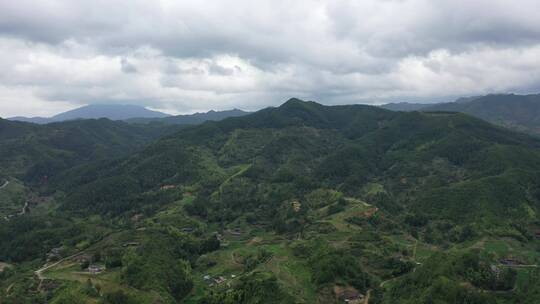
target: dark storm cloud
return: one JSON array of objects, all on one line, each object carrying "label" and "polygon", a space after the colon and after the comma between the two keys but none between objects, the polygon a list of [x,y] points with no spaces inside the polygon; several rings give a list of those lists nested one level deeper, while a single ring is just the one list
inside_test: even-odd
[{"label": "dark storm cloud", "polygon": [[16,108],[7,104],[23,98],[29,103],[53,101],[58,105],[100,102],[136,103],[174,111],[184,111],[234,107],[247,108],[276,104],[293,95],[334,103],[418,98],[422,100],[513,90],[517,92],[533,90],[540,81],[540,23],[537,0],[481,0],[444,0],[438,1],[424,0],[244,1],[53,1],[20,0],[0,2],[0,110],[9,114]]}]

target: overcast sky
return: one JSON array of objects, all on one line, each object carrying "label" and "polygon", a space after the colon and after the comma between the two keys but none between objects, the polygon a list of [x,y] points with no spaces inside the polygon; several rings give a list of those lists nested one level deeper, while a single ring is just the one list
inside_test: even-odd
[{"label": "overcast sky", "polygon": [[75,1],[19,0],[0,2],[0,116],[35,115],[47,116],[85,104],[101,103],[142,105],[172,113],[186,113],[212,109],[221,110],[235,107],[248,110],[277,105],[293,96],[329,104],[360,103],[377,103],[400,100],[429,102],[464,96],[499,92],[540,93],[540,0],[374,0],[282,1],[277,0],[215,1],[167,1],[109,0]]}]

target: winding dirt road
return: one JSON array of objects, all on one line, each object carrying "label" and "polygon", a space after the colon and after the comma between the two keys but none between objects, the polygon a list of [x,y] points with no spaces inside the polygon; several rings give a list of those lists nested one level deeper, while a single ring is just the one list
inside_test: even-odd
[{"label": "winding dirt road", "polygon": [[35,271],[34,273],[40,282],[39,283],[38,287],[38,291],[41,290],[41,286],[43,281],[46,279],[43,275],[43,272],[51,268],[56,266],[65,261],[71,259],[84,253],[85,252],[80,252],[61,259],[51,264],[47,264],[45,265],[41,268]]},{"label": "winding dirt road", "polygon": [[0,185],[0,189],[2,189],[9,185],[10,181],[9,183],[9,180],[6,180],[4,184],[1,186]]},{"label": "winding dirt road", "polygon": [[369,302],[371,294],[371,289],[367,291],[366,297],[364,301],[364,304],[369,304]]}]

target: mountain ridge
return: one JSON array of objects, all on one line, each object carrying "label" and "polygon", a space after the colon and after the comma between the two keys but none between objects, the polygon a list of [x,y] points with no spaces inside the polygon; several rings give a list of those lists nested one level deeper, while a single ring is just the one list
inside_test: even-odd
[{"label": "mountain ridge", "polygon": [[456,101],[447,103],[427,104],[397,103],[383,105],[379,107],[395,111],[424,111],[428,112],[447,111],[462,112],[482,119],[492,123],[518,131],[524,132],[540,136],[540,94],[530,94],[526,95],[512,94],[488,94],[490,95],[465,97],[459,98]]},{"label": "mountain ridge", "polygon": [[106,118],[111,120],[124,121],[135,124],[161,123],[171,125],[194,125],[202,123],[206,121],[218,121],[230,117],[237,117],[246,115],[251,113],[238,109],[219,111],[211,110],[207,112],[203,112],[183,115],[170,115],[163,113],[149,110],[143,107],[130,105],[88,105],[69,111],[61,113],[49,118],[41,117],[33,117],[29,118],[20,116],[8,118],[6,120],[24,122],[38,124],[46,124],[73,120]]},{"label": "mountain ridge", "polygon": [[73,120],[86,119],[93,119],[106,118],[112,120],[125,120],[131,118],[139,117],[162,118],[170,115],[161,112],[149,110],[144,107],[133,105],[121,105],[99,104],[93,104],[84,106],[55,115],[49,118],[41,117],[34,117],[30,118],[24,117],[17,117],[7,118],[10,120],[14,120],[34,123],[39,124],[43,124]]},{"label": "mountain ridge", "polygon": [[160,118],[148,118],[138,117],[125,120],[130,123],[140,123],[144,124],[153,123],[161,123],[175,125],[194,125],[202,123],[206,121],[218,121],[230,117],[237,117],[247,115],[251,113],[238,109],[234,109],[230,110],[219,111],[211,110],[207,112],[199,112],[191,114],[169,116]]},{"label": "mountain ridge", "polygon": [[457,111],[472,115],[493,123],[512,129],[537,135],[540,135],[540,94],[519,95],[515,94],[494,94],[490,95],[474,97],[465,100],[461,100],[451,103],[445,103],[433,105],[423,108],[422,111]]}]

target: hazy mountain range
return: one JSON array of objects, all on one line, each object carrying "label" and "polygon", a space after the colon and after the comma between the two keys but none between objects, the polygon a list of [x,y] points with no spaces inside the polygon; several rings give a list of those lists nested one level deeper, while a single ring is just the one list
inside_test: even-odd
[{"label": "hazy mountain range", "polygon": [[107,118],[111,120],[124,120],[137,117],[160,118],[168,116],[167,114],[155,111],[149,110],[143,107],[132,105],[115,105],[97,104],[95,105],[89,105],[65,112],[61,113],[49,118],[43,117],[33,117],[29,118],[25,117],[13,117],[8,119],[11,120],[42,124],[80,119],[92,119]]},{"label": "hazy mountain range", "polygon": [[395,111],[420,111],[433,112],[442,111],[458,112],[465,113],[480,118],[489,122],[515,130],[526,132],[531,134],[540,135],[540,94],[523,95],[509,94],[492,94],[494,95],[478,96],[457,99],[456,102],[432,104],[404,103],[394,103],[382,105],[383,108]]},{"label": "hazy mountain range", "polygon": [[[445,103],[410,103],[406,102],[385,104],[379,107],[394,111],[441,111],[462,112],[485,120],[495,124],[531,134],[540,135],[540,94],[526,95],[504,94],[467,97],[460,98],[453,102]],[[80,119],[92,119],[107,118],[111,120],[121,120],[131,123],[159,123],[175,125],[194,125],[209,121],[218,121],[226,118],[243,116],[251,113],[237,109],[222,111],[211,111],[204,113],[197,113],[186,115],[171,116],[160,112],[149,110],[141,106],[127,105],[88,105],[47,118],[41,117],[14,117],[9,120],[43,124]]]},{"label": "hazy mountain range", "polygon": [[20,116],[16,117],[8,118],[8,120],[34,123],[37,124],[46,124],[54,122],[58,122],[82,119],[95,119],[106,118],[112,120],[123,120],[132,123],[149,123],[154,122],[167,124],[184,125],[189,125],[198,124],[210,120],[217,121],[229,117],[243,116],[249,113],[241,110],[236,109],[224,111],[211,111],[204,113],[197,113],[186,115],[182,115],[172,116],[161,112],[150,110],[144,107],[133,105],[117,105],[97,104],[95,105],[89,105],[85,106],[49,117],[24,117]]}]

